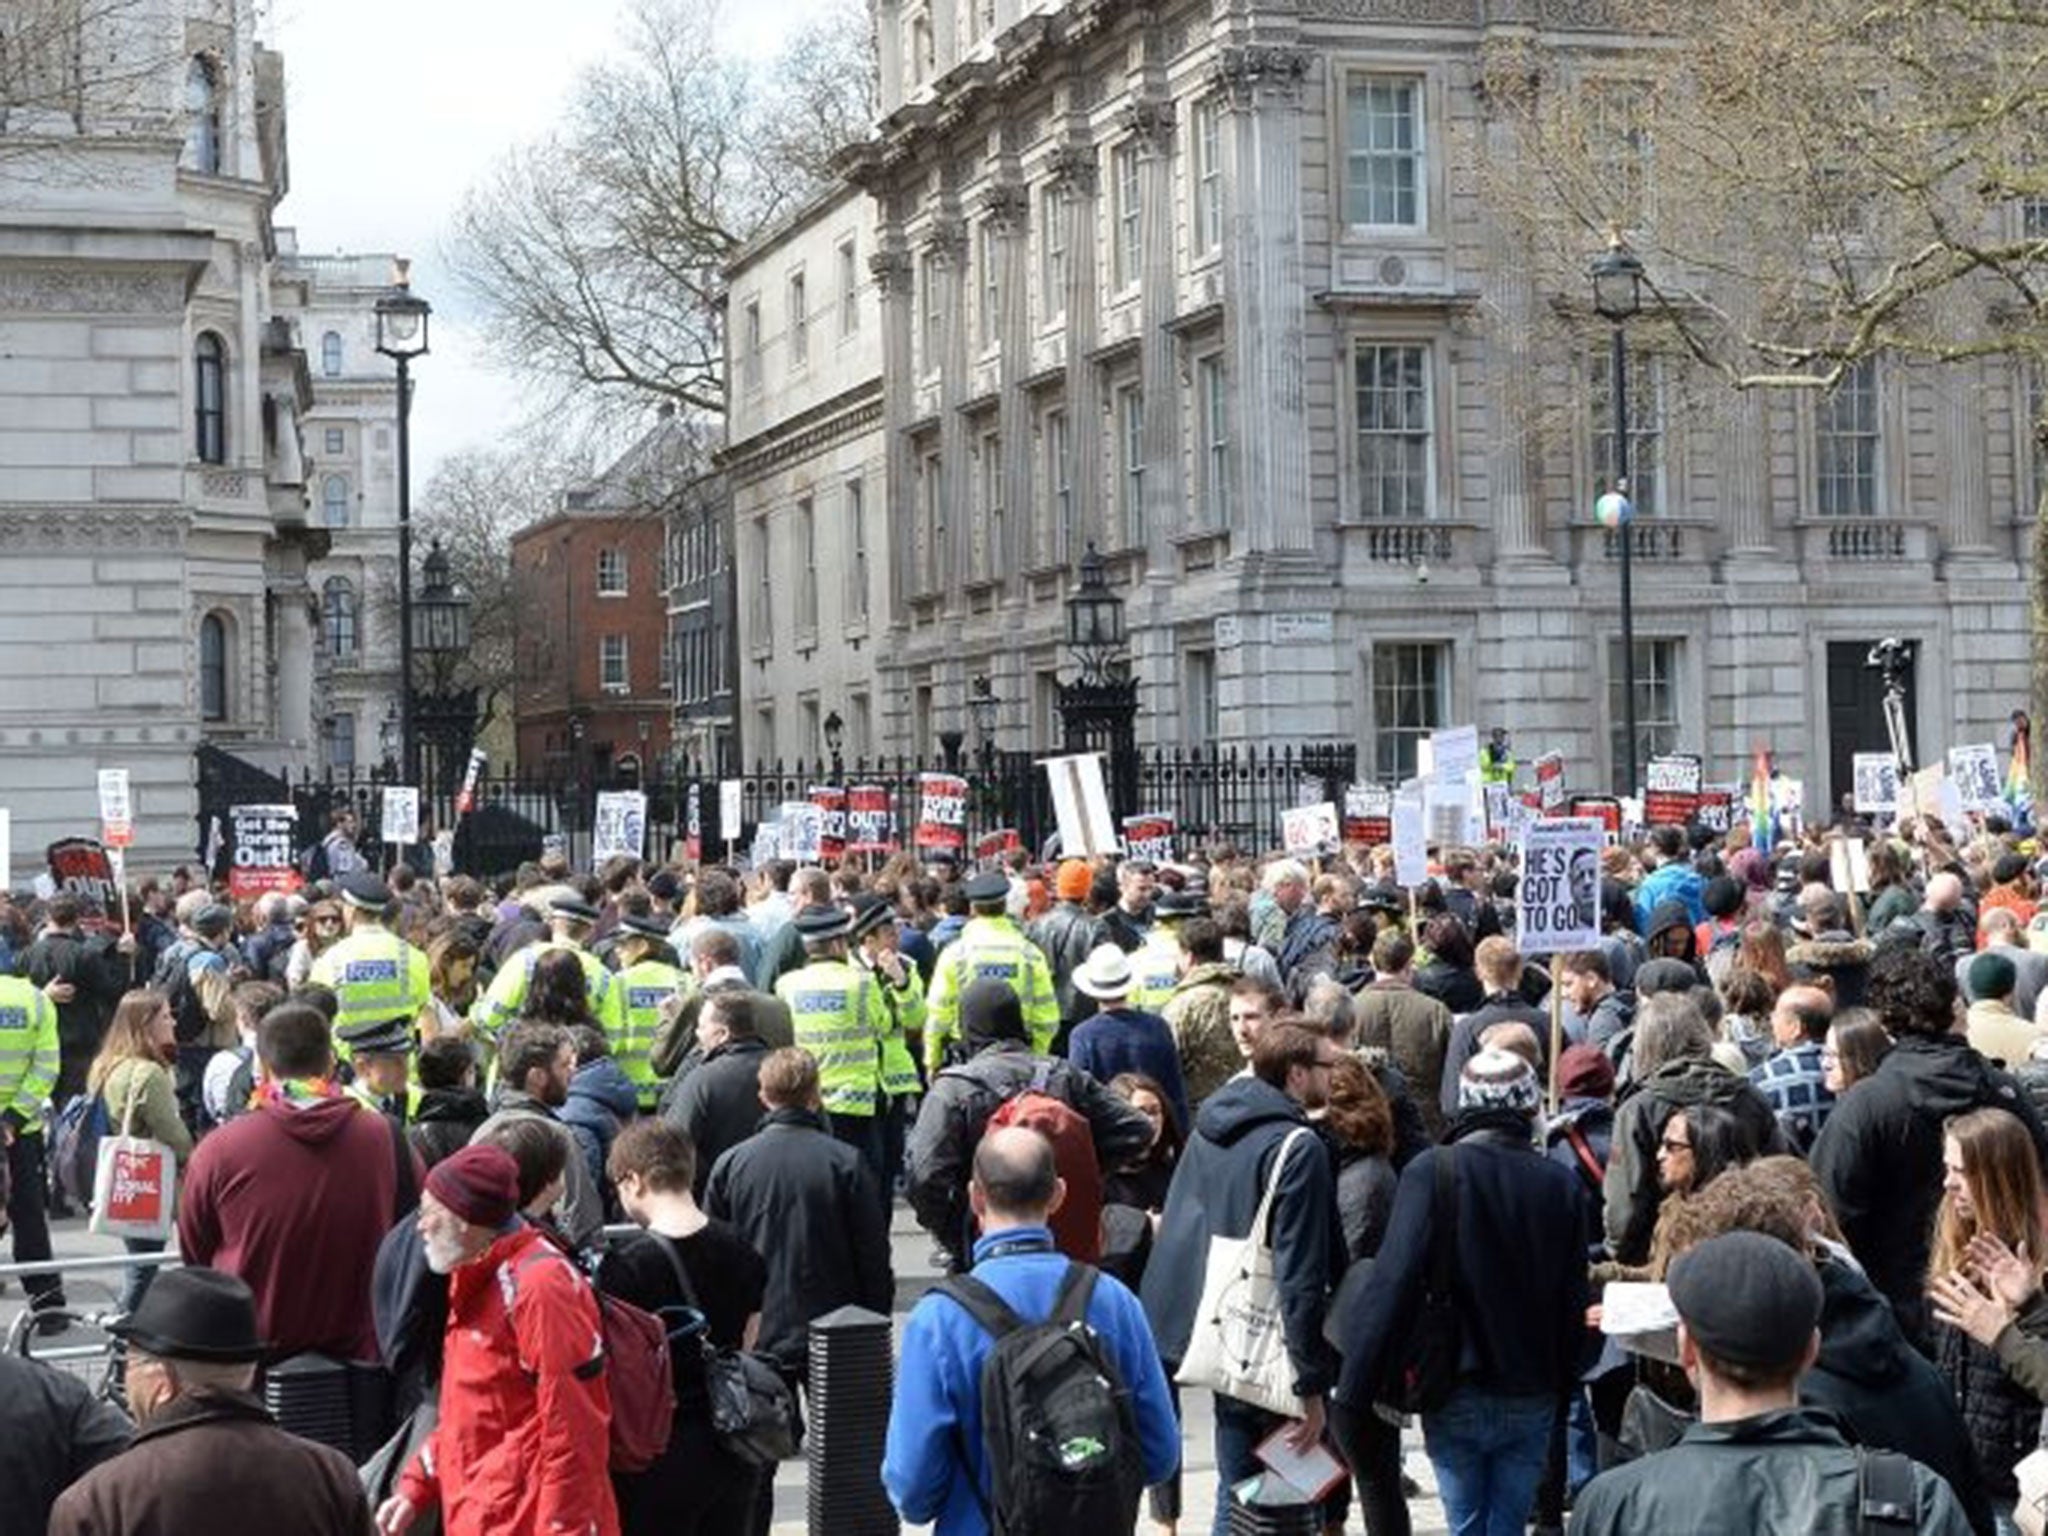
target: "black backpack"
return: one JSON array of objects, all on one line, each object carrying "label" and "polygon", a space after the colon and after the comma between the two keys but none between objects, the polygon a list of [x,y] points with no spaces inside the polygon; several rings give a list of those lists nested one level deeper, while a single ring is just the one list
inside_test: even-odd
[{"label": "black backpack", "polygon": [[199,952],[199,946],[191,940],[180,940],[164,953],[157,966],[152,981],[154,988],[164,994],[173,1014],[175,1039],[179,1045],[193,1045],[203,1040],[211,1027],[211,1020],[191,979],[190,959]]},{"label": "black backpack", "polygon": [[1040,1536],[1051,1532],[1130,1533],[1135,1529],[1144,1476],[1131,1395],[1106,1347],[1084,1320],[1098,1272],[1087,1264],[1069,1264],[1047,1320],[1027,1324],[988,1286],[969,1275],[950,1277],[938,1287],[995,1339],[979,1375],[984,1447],[990,1475],[990,1498],[985,1508],[993,1536]]}]

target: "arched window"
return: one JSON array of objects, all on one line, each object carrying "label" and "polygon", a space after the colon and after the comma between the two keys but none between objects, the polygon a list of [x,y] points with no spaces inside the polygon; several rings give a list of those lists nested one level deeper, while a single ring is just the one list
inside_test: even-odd
[{"label": "arched window", "polygon": [[322,481],[322,506],[325,525],[331,528],[341,528],[349,525],[349,485],[345,476],[331,474]]},{"label": "arched window", "polygon": [[207,331],[199,336],[195,345],[195,451],[200,461],[215,464],[225,463],[225,346],[216,334]]},{"label": "arched window", "polygon": [[321,346],[322,366],[323,375],[329,377],[338,377],[343,372],[343,343],[339,332],[329,331],[323,335]]},{"label": "arched window", "polygon": [[205,722],[225,722],[228,718],[228,636],[226,620],[220,614],[208,614],[202,620],[199,633],[199,659],[201,714]]},{"label": "arched window", "polygon": [[343,577],[332,577],[323,586],[323,636],[326,652],[335,658],[351,658],[356,654],[358,642],[358,620],[357,597],[352,584]]},{"label": "arched window", "polygon": [[222,167],[222,124],[218,73],[212,61],[203,55],[193,57],[188,67],[186,86],[187,135],[184,162],[187,168],[210,175],[220,175]]}]

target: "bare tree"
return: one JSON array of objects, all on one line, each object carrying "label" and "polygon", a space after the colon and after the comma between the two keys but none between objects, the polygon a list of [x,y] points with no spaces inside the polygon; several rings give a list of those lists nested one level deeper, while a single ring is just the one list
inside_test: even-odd
[{"label": "bare tree", "polygon": [[0,6],[0,157],[7,179],[29,183],[54,175],[70,182],[81,178],[82,151],[90,141],[115,136],[180,134],[183,130],[181,91],[186,60],[144,0],[8,0]]},{"label": "bare tree", "polygon": [[[1884,356],[1926,366],[2006,359],[2024,373],[2048,363],[2048,8],[2029,0],[1640,0],[1630,7],[1633,44],[1599,52],[1522,40],[1491,47],[1483,61],[1484,100],[1495,121],[1509,124],[1509,153],[1471,157],[1484,197],[1521,235],[1540,290],[1583,296],[1587,258],[1618,234],[1640,254],[1652,291],[1647,323],[1658,343],[1690,357],[1693,375],[1736,390],[1832,391],[1858,364]],[[2032,605],[2034,719],[2048,718],[2048,516],[2035,518]],[[1584,328],[1590,316],[1567,302],[1547,322],[1563,332]],[[2031,429],[2048,446],[2048,420],[2037,388]]]},{"label": "bare tree", "polygon": [[552,386],[558,400],[601,409],[606,397],[636,413],[651,395],[703,414],[722,410],[723,344],[718,305],[722,266],[752,237],[822,189],[830,154],[865,130],[873,112],[873,59],[868,20],[853,0],[837,0],[793,39],[783,57],[765,70],[733,55],[723,38],[717,0],[636,0],[620,56],[589,72],[553,133],[515,152],[467,198],[457,217],[452,262],[486,316],[486,342],[508,368]]}]

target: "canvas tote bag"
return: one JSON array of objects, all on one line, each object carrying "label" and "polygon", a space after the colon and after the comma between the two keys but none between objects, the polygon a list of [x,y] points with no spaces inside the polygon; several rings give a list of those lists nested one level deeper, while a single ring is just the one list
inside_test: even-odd
[{"label": "canvas tote bag", "polygon": [[176,1160],[173,1150],[162,1142],[132,1135],[134,1113],[142,1092],[139,1084],[131,1084],[119,1135],[102,1137],[98,1150],[90,1230],[106,1235],[167,1241],[173,1233]]}]

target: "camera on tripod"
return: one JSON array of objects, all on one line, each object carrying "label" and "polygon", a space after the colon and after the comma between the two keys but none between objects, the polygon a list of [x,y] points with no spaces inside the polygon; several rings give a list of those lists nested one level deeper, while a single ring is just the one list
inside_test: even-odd
[{"label": "camera on tripod", "polygon": [[1871,648],[1866,659],[1867,667],[1880,672],[1887,690],[1904,694],[1914,661],[1913,647],[1906,641],[1895,636],[1878,640]]}]

